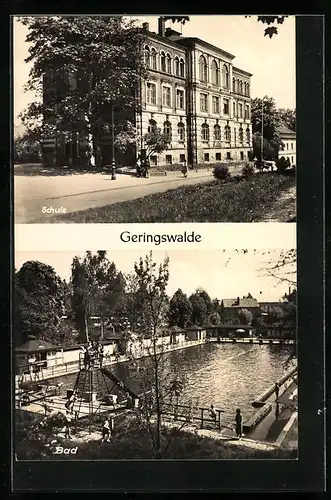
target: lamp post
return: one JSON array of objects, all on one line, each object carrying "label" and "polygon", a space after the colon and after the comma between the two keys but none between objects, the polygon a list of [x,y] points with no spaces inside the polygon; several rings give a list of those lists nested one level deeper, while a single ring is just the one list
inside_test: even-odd
[{"label": "lamp post", "polygon": [[111,120],[112,124],[112,159],[111,176],[111,180],[116,180],[115,165],[115,146],[114,142],[115,138],[114,129],[114,106],[112,102]]}]

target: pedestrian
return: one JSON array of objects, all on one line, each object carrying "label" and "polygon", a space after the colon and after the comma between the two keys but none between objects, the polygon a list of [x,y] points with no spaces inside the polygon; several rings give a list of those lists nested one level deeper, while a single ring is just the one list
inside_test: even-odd
[{"label": "pedestrian", "polygon": [[104,355],[104,347],[100,342],[99,347],[99,359],[100,367],[102,367]]},{"label": "pedestrian", "polygon": [[242,438],[242,417],[240,409],[237,409],[236,411],[235,424],[235,429],[238,441],[239,440]]},{"label": "pedestrian", "polygon": [[140,156],[138,156],[136,163],[136,167],[137,177],[140,178],[142,177],[142,165]]},{"label": "pedestrian", "polygon": [[181,172],[182,172],[184,177],[187,178],[188,170],[186,161],[183,161],[182,163],[182,167]]},{"label": "pedestrian", "polygon": [[276,401],[278,401],[279,397],[279,384],[277,381],[275,384],[275,391]]},{"label": "pedestrian", "polygon": [[214,408],[214,405],[211,405],[209,410],[209,414],[211,418],[212,418],[215,423],[216,423],[216,412]]},{"label": "pedestrian", "polygon": [[102,432],[102,443],[106,441],[106,442],[110,442],[110,438],[112,429],[111,430],[111,425],[109,417],[108,416],[104,422]]},{"label": "pedestrian", "polygon": [[66,414],[65,419],[66,417],[65,428],[65,438],[68,439],[72,439],[71,434],[71,428],[72,416],[70,411],[67,411]]}]

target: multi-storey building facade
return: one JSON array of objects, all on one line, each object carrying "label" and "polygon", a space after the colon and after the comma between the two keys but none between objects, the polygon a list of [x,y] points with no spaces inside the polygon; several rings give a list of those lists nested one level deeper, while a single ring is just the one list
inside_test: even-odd
[{"label": "multi-storey building facade", "polygon": [[291,130],[283,124],[279,129],[279,134],[282,144],[278,152],[278,156],[279,158],[283,156],[291,162],[291,165],[296,165],[296,132]]},{"label": "multi-storey building facade", "polygon": [[[165,27],[165,20],[160,16],[158,33],[151,32],[147,23],[142,27],[143,42],[142,47],[145,63],[148,68],[148,78],[142,81],[137,93],[137,106],[135,110],[124,110],[129,118],[135,122],[137,133],[137,141],[135,151],[130,151],[124,158],[116,151],[116,165],[121,164],[126,161],[133,164],[138,155],[145,149],[144,138],[145,134],[155,128],[160,129],[168,138],[168,147],[164,152],[150,156],[151,165],[165,165],[187,161],[189,165],[248,159],[248,153],[252,148],[250,81],[252,74],[233,66],[235,56],[198,38],[185,37],[173,30]],[[49,158],[50,164],[84,164],[86,139],[78,136],[68,142],[52,138],[44,143],[44,156]],[[112,157],[111,137],[108,135],[103,142],[100,153],[103,165],[111,163]],[[47,98],[48,83],[44,91],[44,99]]]},{"label": "multi-storey building facade", "polygon": [[[250,81],[252,74],[235,67],[232,62],[235,56],[198,38],[188,38],[171,29],[165,29],[164,22],[160,17],[158,34],[150,32],[145,24],[147,34],[144,50],[145,61],[149,69],[149,79],[143,85],[141,96],[141,111],[137,115],[137,123],[141,139],[145,133],[153,127],[160,128],[169,138],[168,149],[161,154],[152,156],[150,164],[161,164],[178,163],[185,160],[192,165],[204,163],[247,159],[252,143]],[[138,149],[143,147],[143,140],[139,141]]]}]

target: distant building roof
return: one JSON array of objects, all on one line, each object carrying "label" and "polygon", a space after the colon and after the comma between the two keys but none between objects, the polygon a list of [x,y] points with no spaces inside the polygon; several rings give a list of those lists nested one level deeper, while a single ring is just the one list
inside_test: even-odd
[{"label": "distant building roof", "polygon": [[24,353],[28,353],[44,351],[49,350],[57,349],[59,348],[55,346],[48,342],[42,340],[32,339],[23,344],[15,349],[18,352]]},{"label": "distant building roof", "polygon": [[296,132],[288,128],[286,125],[282,124],[279,128],[278,126],[278,132],[281,138],[285,138],[289,137],[294,138],[296,137]]},{"label": "distant building roof", "polygon": [[224,307],[227,308],[245,308],[250,307],[250,308],[254,307],[258,308],[260,306],[259,305],[256,299],[252,297],[242,297],[244,298],[223,299],[222,302]]},{"label": "distant building roof", "polygon": [[233,329],[247,329],[251,330],[255,328],[250,325],[245,324],[233,324],[219,323],[221,324],[213,325],[206,325],[202,328],[214,328]]}]

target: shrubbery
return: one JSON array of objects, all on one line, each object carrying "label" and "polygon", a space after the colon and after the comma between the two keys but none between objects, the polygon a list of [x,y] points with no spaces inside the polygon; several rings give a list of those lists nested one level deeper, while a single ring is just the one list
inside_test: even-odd
[{"label": "shrubbery", "polygon": [[214,167],[213,172],[215,179],[220,180],[226,180],[230,178],[230,174],[228,165],[226,164],[219,164]]},{"label": "shrubbery", "polygon": [[250,164],[251,163],[246,163],[243,168],[242,171],[242,177],[247,178],[249,178],[253,176],[255,171],[254,170],[254,165]]},{"label": "shrubbery", "polygon": [[290,161],[283,156],[282,157],[276,160],[276,164],[277,170],[279,173],[283,174],[287,168],[291,166],[291,165]]},{"label": "shrubbery", "polygon": [[25,136],[21,136],[14,139],[14,163],[37,163],[41,162],[41,147],[39,142],[33,140]]}]

